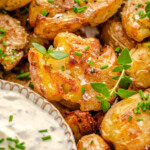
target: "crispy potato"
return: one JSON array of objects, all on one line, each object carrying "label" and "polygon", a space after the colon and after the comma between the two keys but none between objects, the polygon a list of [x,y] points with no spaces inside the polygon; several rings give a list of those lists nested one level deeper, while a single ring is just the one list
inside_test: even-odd
[{"label": "crispy potato", "polygon": [[[68,0],[62,1],[64,0],[55,1],[54,3],[50,3],[46,0],[33,0],[30,6],[29,15],[30,25],[35,26],[35,30],[34,30],[37,35],[44,38],[53,39],[58,33],[67,31],[70,32],[74,32],[84,26],[88,24],[92,26],[96,26],[99,24],[104,22],[113,15],[115,14],[120,7],[123,0],[96,0],[98,1],[91,0],[87,0],[87,2],[86,3],[82,1],[81,2],[80,6],[73,0]],[[75,13],[72,9],[76,7],[77,8],[88,7],[81,13]],[[41,15],[41,13],[46,10],[49,13],[47,17]]]},{"label": "crispy potato", "polygon": [[66,121],[69,125],[72,130],[73,133],[75,138],[76,142],[83,136],[88,134],[93,133],[96,131],[95,128],[96,123],[95,122],[90,113],[88,112],[75,111],[73,112],[66,113],[68,114],[64,117]]},{"label": "crispy potato", "polygon": [[[0,37],[0,47],[3,51],[1,54],[0,62],[3,66],[6,71],[8,71],[15,67],[18,62],[20,61],[23,56],[23,51],[19,51],[22,49],[23,49],[27,42],[27,36],[28,36],[24,28],[21,26],[19,21],[7,15],[1,14],[0,15],[0,29],[3,29],[7,32],[3,34],[4,35]],[[2,53],[6,54],[8,56],[2,57]],[[7,45],[6,45],[2,42],[6,42]]]},{"label": "crispy potato", "polygon": [[24,6],[28,4],[28,3],[32,1],[33,0],[0,0],[0,9],[4,9],[8,11],[11,11]]},{"label": "crispy potato", "polygon": [[96,130],[98,131],[99,130],[99,126],[100,126],[102,121],[104,117],[104,114],[106,114],[102,111],[98,112],[95,116],[94,114],[93,118],[95,120],[96,124]]},{"label": "crispy potato", "polygon": [[[34,48],[32,48],[29,52],[30,72],[32,81],[37,91],[42,95],[49,100],[61,101],[62,99],[72,103],[76,103],[80,104],[80,110],[87,111],[94,110],[96,111],[101,110],[100,101],[96,98],[96,94],[102,96],[93,90],[90,84],[92,82],[101,82],[106,83],[108,89],[114,88],[116,81],[111,78],[120,74],[118,73],[112,73],[112,69],[117,66],[117,58],[112,48],[108,46],[102,49],[102,52],[100,52],[100,44],[98,40],[94,38],[88,38],[84,39],[73,34],[69,33],[61,33],[57,35],[54,41],[54,47],[55,47],[54,51],[60,51],[68,53],[69,57],[59,60],[53,59],[51,56],[47,61],[46,57]],[[100,67],[107,64],[110,66],[102,71]],[[76,50],[78,52],[83,52],[81,57],[75,55]],[[114,102],[114,97],[112,97],[107,101]],[[85,92],[81,93],[82,87],[85,87]],[[62,71],[62,67],[63,65],[66,71]],[[93,63],[93,65],[89,65],[89,61]],[[89,46],[88,50],[85,49]]]},{"label": "crispy potato", "polygon": [[127,36],[127,35],[122,26],[121,19],[120,21],[119,17],[116,16],[112,18],[107,22],[103,25],[102,29],[101,40],[104,42],[102,43],[112,46],[115,50],[115,48],[120,47],[121,49],[128,48],[129,50],[135,47],[136,46],[136,42]]},{"label": "crispy potato", "polygon": [[[150,36],[150,22],[148,17],[144,18],[145,19],[140,19],[140,15],[138,15],[138,11],[142,11],[145,12],[145,8],[147,0],[129,0],[126,4],[122,12],[122,23],[128,36],[139,42],[143,41],[144,38],[145,40],[145,38]],[[141,4],[141,6],[139,7],[136,6],[139,4]]]},{"label": "crispy potato", "polygon": [[130,52],[133,63],[132,61],[132,67],[125,72],[133,79],[132,86],[134,89],[143,88],[141,89],[145,88],[149,88],[150,86],[150,79],[149,81],[150,77],[150,48],[149,50],[148,45],[150,45],[150,42],[146,42],[148,43],[138,44],[137,48],[133,49]]},{"label": "crispy potato", "polygon": [[[106,141],[110,142],[114,145],[115,149],[116,150],[149,150],[150,146],[150,114],[146,111],[147,112],[143,112],[141,109],[141,114],[135,114],[133,110],[137,108],[137,104],[142,101],[139,94],[136,94],[131,97],[126,99],[125,99],[114,105],[111,108],[106,114],[102,122],[101,127],[100,129],[103,137]],[[148,90],[144,92],[145,97],[149,92],[150,95],[150,90]],[[142,120],[144,121],[138,121],[136,120],[140,118],[144,119]],[[132,116],[131,121],[129,121],[129,116]],[[149,100],[150,102],[150,97]]]},{"label": "crispy potato", "polygon": [[77,149],[79,150],[83,150],[84,147],[86,150],[110,150],[110,148],[106,142],[98,135],[94,134],[90,134],[92,135],[89,135],[82,137],[79,141],[77,145]]}]

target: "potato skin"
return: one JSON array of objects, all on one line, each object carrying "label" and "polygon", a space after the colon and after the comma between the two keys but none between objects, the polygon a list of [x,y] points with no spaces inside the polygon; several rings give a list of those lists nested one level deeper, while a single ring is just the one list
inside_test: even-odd
[{"label": "potato skin", "polygon": [[133,80],[131,87],[135,89],[139,89],[141,88],[143,89],[150,88],[150,79],[149,81],[150,75],[150,51],[148,47],[148,46],[150,43],[150,42],[146,42],[148,43],[143,43],[136,45],[138,46],[130,51],[130,52],[132,60],[132,64],[131,68],[126,71],[126,72]]},{"label": "potato skin", "polygon": [[77,149],[79,150],[83,150],[83,148],[86,148],[86,150],[110,150],[110,147],[108,145],[100,136],[95,134],[90,134],[92,135],[89,135],[82,137],[79,141],[77,145]]},{"label": "potato skin", "polygon": [[121,21],[118,16],[116,16],[112,18],[103,25],[101,33],[101,39],[105,45],[106,44],[112,46],[114,49],[118,47],[122,49],[127,48],[130,50],[131,49],[135,47],[136,46],[136,42],[132,39],[128,37],[124,29],[123,28]]},{"label": "potato skin", "polygon": [[92,117],[92,115],[88,112],[77,111],[79,110],[71,112],[69,112],[67,113],[65,117],[64,117],[66,121],[69,125],[72,130],[73,133],[75,138],[76,142],[83,136],[88,134],[96,132],[95,127],[96,127],[96,123]]},{"label": "potato skin", "polygon": [[[80,110],[87,111],[94,110],[96,111],[101,110],[100,102],[95,96],[99,94],[93,90],[90,84],[92,82],[105,82],[109,90],[115,85],[116,81],[111,78],[120,74],[118,73],[112,73],[112,69],[117,66],[117,58],[112,48],[108,46],[103,48],[100,53],[100,44],[98,40],[94,38],[88,38],[84,39],[73,34],[69,33],[61,33],[57,35],[54,41],[54,45],[55,49],[53,50],[62,51],[68,53],[69,57],[60,60],[56,60],[52,58],[50,58],[46,61],[45,57],[39,52],[36,49],[32,48],[29,52],[30,72],[32,81],[37,91],[42,95],[49,100],[61,101],[62,99],[72,103],[76,103],[80,104]],[[82,52],[82,58],[75,55],[75,51]],[[100,67],[107,64],[110,66],[102,71]],[[81,93],[81,90],[84,85],[85,89],[85,93]],[[115,97],[111,97],[108,101],[113,102]],[[95,64],[92,66],[88,64],[89,60]],[[65,66],[65,71],[62,71],[62,66]],[[90,49],[85,50],[88,45]]]},{"label": "potato skin", "polygon": [[31,2],[33,0],[0,0],[0,9],[4,9],[8,11],[11,11],[24,6]]},{"label": "potato skin", "polygon": [[[101,23],[105,22],[107,20],[113,15],[115,14],[120,7],[123,0],[102,0],[104,1],[99,0],[95,2],[94,0],[90,0],[86,3],[82,1],[80,7],[79,7],[77,3],[74,2],[74,0],[69,0],[61,1],[63,0],[55,1],[55,3],[50,3],[49,4],[47,0],[33,0],[30,6],[29,12],[29,16],[30,24],[35,27],[35,28],[34,32],[39,36],[44,38],[53,39],[58,33],[67,31],[70,32],[74,32],[84,26],[88,24],[92,26],[96,26]],[[78,6],[78,8],[86,6],[88,6],[87,7],[84,12],[80,13],[76,13],[71,9]],[[45,9],[49,14],[47,17],[42,16],[41,14]]]},{"label": "potato skin", "polygon": [[[134,113],[134,109],[138,107],[137,106],[138,102],[142,102],[142,98],[141,100],[139,93],[132,96],[132,97],[125,99],[114,105],[111,108],[106,114],[102,122],[100,129],[102,136],[106,141],[110,142],[114,145],[115,149],[116,150],[149,150],[150,146],[150,113],[141,111],[141,114],[136,114]],[[150,94],[150,90],[144,91],[144,95]],[[132,118],[130,122],[128,119],[131,114]],[[144,120],[138,122],[137,119],[138,119],[141,118]],[[150,97],[149,100],[150,102]]]},{"label": "potato skin", "polygon": [[[139,17],[137,14],[138,11],[144,11],[145,13],[145,8],[147,0],[129,0],[126,4],[124,8],[123,7],[122,16],[122,23],[125,30],[128,36],[139,42],[143,41],[146,38],[150,36],[150,22],[148,17],[147,17],[143,19],[138,19]],[[142,5],[138,8],[137,5],[140,4]]]},{"label": "potato skin", "polygon": [[[19,51],[24,48],[27,42],[27,39],[28,35],[23,27],[21,26],[19,21],[13,18],[8,15],[0,14],[0,29],[5,29],[6,31],[6,35],[1,37],[0,42],[0,48],[4,49],[3,50],[3,53],[7,54],[7,56],[0,59],[0,62],[3,66],[6,71],[8,71],[15,67],[18,62],[20,61],[23,56],[23,51]],[[4,40],[7,44],[7,46],[2,45]],[[12,49],[16,50],[15,51],[14,54],[12,53]],[[5,60],[5,58],[8,58],[8,60]]]}]

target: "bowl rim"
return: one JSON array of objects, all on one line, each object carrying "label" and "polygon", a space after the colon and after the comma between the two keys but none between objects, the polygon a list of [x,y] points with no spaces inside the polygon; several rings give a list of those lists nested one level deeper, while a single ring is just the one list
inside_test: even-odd
[{"label": "bowl rim", "polygon": [[69,126],[66,122],[63,117],[60,113],[58,109],[51,103],[44,98],[40,95],[29,88],[24,86],[17,83],[12,82],[0,79],[0,90],[4,90],[13,91],[19,93],[25,97],[27,99],[33,102],[33,104],[38,105],[38,107],[39,107],[45,111],[50,115],[57,121],[59,125],[64,131],[64,132],[68,139],[67,139],[69,147],[69,150],[77,150],[74,137],[72,132]]}]

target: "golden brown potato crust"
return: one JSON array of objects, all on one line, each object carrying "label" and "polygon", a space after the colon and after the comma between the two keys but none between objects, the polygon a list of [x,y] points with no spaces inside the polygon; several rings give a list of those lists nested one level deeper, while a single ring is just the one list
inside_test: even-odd
[{"label": "golden brown potato crust", "polygon": [[[6,31],[6,35],[1,37],[0,38],[0,48],[4,51],[2,52],[8,55],[5,57],[0,58],[0,62],[3,66],[6,71],[8,71],[15,67],[18,62],[20,61],[23,56],[23,51],[19,51],[22,49],[23,49],[27,42],[27,36],[28,36],[24,28],[21,26],[19,21],[7,15],[1,14],[0,15],[0,29],[5,29]],[[3,41],[5,41],[7,45],[6,47],[3,43]],[[12,50],[16,50],[15,51],[13,54]]]},{"label": "golden brown potato crust", "polygon": [[82,136],[96,132],[95,128],[96,124],[94,120],[89,112],[76,111],[72,112],[66,113],[68,114],[64,117],[66,121],[69,125],[72,130],[73,133],[76,141],[77,142]]},{"label": "golden brown potato crust", "polygon": [[[108,46],[102,49],[100,53],[100,44],[98,40],[94,38],[88,38],[84,39],[73,34],[69,33],[61,33],[56,36],[54,41],[54,45],[55,49],[53,50],[62,51],[68,53],[69,57],[60,60],[56,60],[50,57],[46,62],[46,58],[39,52],[36,49],[32,48],[29,52],[30,72],[32,81],[37,91],[49,100],[59,101],[63,99],[69,102],[76,103],[80,104],[80,109],[84,111],[94,110],[96,111],[101,110],[100,101],[96,99],[96,95],[101,95],[94,91],[91,87],[90,82],[105,82],[109,90],[115,85],[116,81],[112,79],[113,76],[120,75],[117,73],[113,73],[112,70],[117,64],[117,58],[112,48]],[[102,71],[100,67],[107,64],[110,66]],[[75,55],[76,50],[78,52],[83,52],[81,57]],[[85,87],[85,92],[81,93],[82,87]],[[111,102],[115,99],[112,97],[107,101]],[[62,66],[65,66],[65,71],[62,71]],[[89,61],[93,63],[92,67],[89,63]],[[90,49],[86,50],[86,48],[88,45]]]},{"label": "golden brown potato crust", "polygon": [[79,141],[77,145],[77,149],[79,150],[83,150],[84,147],[86,150],[110,150],[110,148],[106,142],[99,136],[95,134],[90,134],[92,135],[89,135],[82,137]]},{"label": "golden brown potato crust", "polygon": [[139,88],[143,88],[141,89],[146,88],[144,89],[149,88],[150,88],[150,79],[149,81],[150,77],[150,48],[149,50],[148,45],[150,45],[150,42],[148,42],[146,43],[138,44],[137,48],[131,50],[130,52],[133,63],[132,62],[132,67],[128,70],[125,72],[133,79],[132,86],[132,87],[136,89]]},{"label": "golden brown potato crust", "polygon": [[124,30],[120,19],[118,19],[120,18],[116,16],[112,18],[107,22],[103,25],[102,29],[101,40],[104,42],[102,43],[112,46],[115,50],[115,48],[120,47],[121,49],[128,48],[129,50],[135,47],[136,46],[136,42],[127,36],[126,32]]},{"label": "golden brown potato crust", "polygon": [[[33,0],[30,6],[29,15],[30,24],[35,27],[35,32],[38,36],[50,39],[54,39],[54,38],[58,33],[67,31],[70,32],[74,32],[84,26],[88,24],[92,25],[90,26],[95,26],[99,24],[104,22],[113,15],[115,14],[120,7],[122,2],[122,0],[96,0],[98,1],[92,0],[87,0],[87,2],[86,3],[82,1],[81,2],[80,6],[73,0],[60,0],[53,2],[55,3],[50,3],[46,0]],[[86,6],[88,7],[81,13],[75,13],[72,8],[76,7],[77,8],[85,7]],[[47,17],[42,16],[41,13],[45,10],[49,13]]]},{"label": "golden brown potato crust", "polygon": [[[145,12],[145,8],[147,0],[129,0],[126,4],[123,10],[122,15],[122,20],[123,26],[125,29],[128,36],[139,42],[140,42],[147,37],[149,37],[150,35],[150,22],[148,17],[144,18],[145,19],[140,19],[140,16],[138,15],[138,11],[142,11]],[[141,4],[141,6],[139,7],[136,6],[139,4]]]},{"label": "golden brown potato crust", "polygon": [[[110,142],[115,146],[115,150],[149,150],[150,146],[150,113],[141,111],[141,114],[136,114],[135,115],[134,110],[137,106],[138,102],[142,102],[142,98],[141,100],[139,93],[129,98],[125,99],[114,105],[111,108],[106,114],[103,120],[101,126],[101,130],[100,128],[103,137],[106,141]],[[148,90],[143,94],[145,95],[150,94],[150,90]],[[131,121],[128,120],[129,116],[133,116],[132,117]],[[141,118],[144,120],[138,122],[137,119],[138,119]]]},{"label": "golden brown potato crust", "polygon": [[32,1],[33,0],[0,0],[0,9],[4,9],[8,11],[11,11],[24,6],[28,4],[28,3]]}]

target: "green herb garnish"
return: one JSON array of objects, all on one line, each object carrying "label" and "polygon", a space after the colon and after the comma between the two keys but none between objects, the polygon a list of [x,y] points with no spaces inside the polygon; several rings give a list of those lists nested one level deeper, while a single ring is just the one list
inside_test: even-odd
[{"label": "green herb garnish", "polygon": [[9,118],[9,122],[12,122],[13,119],[13,115],[10,115]]},{"label": "green herb garnish", "polygon": [[43,142],[44,141],[52,139],[51,138],[51,136],[44,136],[46,137],[42,137]]}]

